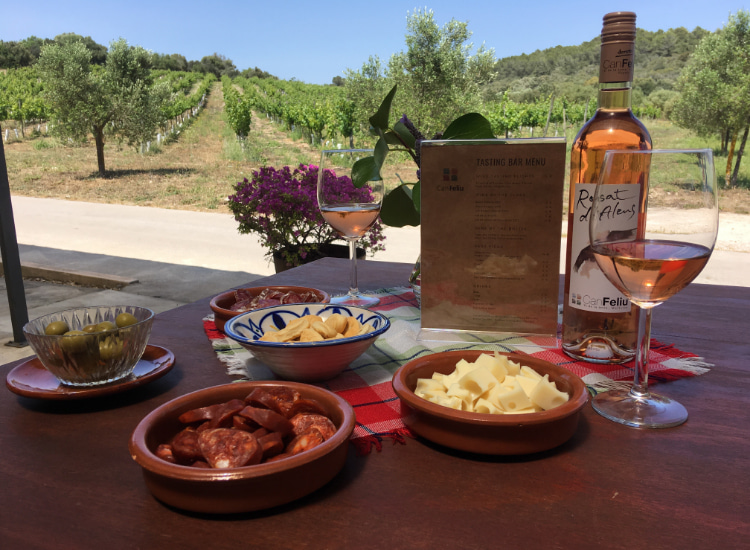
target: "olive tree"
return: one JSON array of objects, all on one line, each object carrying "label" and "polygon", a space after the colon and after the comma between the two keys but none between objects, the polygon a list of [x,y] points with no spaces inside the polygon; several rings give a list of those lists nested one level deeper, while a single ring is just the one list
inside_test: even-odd
[{"label": "olive tree", "polygon": [[492,79],[495,64],[494,51],[480,46],[473,54],[474,46],[468,42],[472,34],[468,29],[467,23],[452,19],[441,28],[437,24],[432,10],[416,10],[407,17],[406,51],[392,55],[386,67],[382,67],[380,60],[373,56],[365,63],[360,71],[346,71],[347,96],[359,106],[363,105],[368,115],[375,111],[385,93],[396,85],[399,91],[393,103],[393,110],[398,113],[404,113],[427,135],[439,130],[444,130],[450,121],[465,113],[479,109],[481,105],[480,87]]},{"label": "olive tree", "polygon": [[[731,15],[727,24],[721,29],[704,37],[697,47],[682,72],[678,86],[681,94],[674,106],[673,119],[682,127],[693,130],[703,136],[719,134],[728,135],[730,144],[726,168],[726,183],[729,188],[736,185],[740,164],[750,129],[750,12],[739,10],[736,15]],[[736,150],[736,160],[733,173],[732,165]],[[740,148],[736,149],[737,139],[740,138]]]},{"label": "olive tree", "polygon": [[92,66],[91,53],[82,42],[76,41],[61,45],[56,44],[44,46],[37,66],[45,83],[45,97],[51,108],[55,130],[59,135],[76,140],[86,140],[89,134],[93,135],[96,146],[99,175],[105,176],[104,146],[106,138],[113,137],[119,140],[126,140],[132,145],[151,140],[163,118],[160,107],[168,98],[170,93],[165,84],[154,85],[150,69],[151,54],[141,47],[130,47],[124,39],[111,43],[104,67]]},{"label": "olive tree", "polygon": [[396,104],[402,107],[412,121],[427,135],[445,128],[450,121],[465,113],[478,110],[481,106],[480,86],[490,81],[494,75],[494,50],[485,50],[483,45],[478,48],[476,53],[472,54],[473,44],[468,42],[472,34],[468,29],[467,23],[452,19],[441,28],[437,25],[432,10],[415,10],[407,19],[406,51],[395,54],[389,60],[387,74],[394,84],[398,85],[400,97],[396,99]]}]

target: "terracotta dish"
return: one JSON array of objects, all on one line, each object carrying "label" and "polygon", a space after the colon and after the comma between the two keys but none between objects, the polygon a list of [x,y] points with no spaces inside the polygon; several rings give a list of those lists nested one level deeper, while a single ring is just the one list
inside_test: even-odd
[{"label": "terracotta dish", "polygon": [[[233,513],[257,511],[291,502],[315,491],[330,481],[343,468],[348,450],[348,442],[355,425],[355,417],[352,407],[344,400],[333,393],[321,388],[292,382],[241,382],[212,387],[194,392],[168,402],[154,410],[141,421],[133,432],[129,445],[131,456],[142,468],[146,486],[158,500],[180,509],[205,513]],[[181,413],[197,408],[246,397],[254,387],[284,385],[298,391],[302,397],[315,400],[322,406],[337,428],[336,433],[317,447],[278,461],[244,467],[223,469],[206,469],[174,464],[157,457],[154,453],[159,444],[167,442],[184,426],[177,420]]]},{"label": "terracotta dish", "polygon": [[[292,304],[265,308],[244,313],[233,318],[226,324],[225,329],[227,336],[237,341],[278,376],[284,379],[305,382],[321,381],[331,379],[340,373],[368,349],[377,338],[390,328],[390,320],[382,314],[362,308],[332,304]],[[283,328],[292,321],[308,315],[318,315],[325,320],[334,313],[354,318],[362,325],[368,325],[371,331],[361,335],[310,342],[275,342],[258,340],[266,331]]]},{"label": "terracotta dish", "polygon": [[[235,302],[235,290],[230,290],[214,297],[209,304],[214,313],[216,326],[220,331],[224,331],[225,322],[241,313],[229,309]],[[305,293],[314,292],[317,296],[317,302],[322,303],[327,303],[331,300],[329,294],[324,291],[315,288],[296,286],[272,286],[268,287],[251,287],[242,289],[251,295],[256,296],[265,289],[270,289],[277,290],[283,293],[294,292],[301,295]]]},{"label": "terracotta dish", "polygon": [[458,450],[491,455],[521,455],[552,449],[564,443],[573,436],[577,427],[581,410],[588,401],[588,393],[585,385],[580,378],[563,368],[542,360],[520,354],[505,354],[513,361],[532,368],[542,375],[548,374],[559,390],[569,393],[570,399],[565,403],[550,410],[525,414],[488,414],[459,411],[433,403],[415,395],[413,391],[419,378],[430,378],[433,372],[448,374],[454,371],[457,362],[463,358],[472,363],[481,353],[489,353],[481,350],[467,350],[436,353],[418,358],[402,366],[394,375],[393,387],[406,409],[404,416],[404,423],[418,435],[436,443]]}]

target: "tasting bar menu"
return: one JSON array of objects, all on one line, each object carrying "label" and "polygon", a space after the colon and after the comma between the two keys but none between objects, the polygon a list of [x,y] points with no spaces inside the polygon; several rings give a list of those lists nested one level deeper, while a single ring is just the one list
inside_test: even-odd
[{"label": "tasting bar menu", "polygon": [[563,195],[566,148],[564,138],[496,140],[428,140],[421,143],[421,339],[465,341],[473,333],[505,335],[540,335],[554,338],[557,334],[558,297]]}]

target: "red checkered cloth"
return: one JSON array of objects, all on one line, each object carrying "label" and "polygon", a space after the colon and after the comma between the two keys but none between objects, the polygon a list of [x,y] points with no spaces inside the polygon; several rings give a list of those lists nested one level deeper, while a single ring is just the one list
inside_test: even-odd
[{"label": "red checkered cloth", "polygon": [[[622,386],[629,387],[633,379],[633,362],[620,365],[602,365],[573,360],[562,352],[555,338],[514,337],[499,341],[493,337],[481,342],[481,336],[467,335],[465,342],[426,342],[418,339],[420,330],[420,314],[415,297],[410,288],[399,287],[375,291],[382,301],[374,309],[389,317],[392,327],[376,340],[374,344],[339,376],[320,385],[338,394],[352,405],[358,420],[351,440],[361,453],[369,452],[373,446],[379,450],[384,438],[403,443],[411,433],[402,421],[401,404],[391,385],[392,376],[400,366],[420,356],[441,351],[469,349],[480,349],[504,351],[519,351],[564,367],[582,378],[592,394]],[[266,380],[277,378],[270,370],[253,357],[251,353],[217,329],[211,314],[203,320],[205,331],[220,360],[226,365],[228,374],[242,380]],[[664,382],[705,373],[711,367],[702,358],[652,340],[649,357],[649,382]]]}]

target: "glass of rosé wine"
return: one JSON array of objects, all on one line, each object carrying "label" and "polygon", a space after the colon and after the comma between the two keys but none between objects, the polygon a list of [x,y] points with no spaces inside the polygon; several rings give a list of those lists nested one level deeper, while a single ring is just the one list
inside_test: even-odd
[{"label": "glass of ros\u00e9 wine", "polygon": [[648,358],[652,309],[680,291],[696,278],[706,265],[716,242],[718,227],[718,192],[711,149],[695,150],[630,150],[606,152],[589,214],[591,257],[599,266],[609,281],[638,307],[638,335],[634,371],[634,383],[630,389],[615,389],[597,394],[592,401],[593,408],[606,418],[632,427],[657,428],[676,426],[688,420],[687,410],[680,403],[648,391]]},{"label": "glass of ros\u00e9 wine", "polygon": [[[337,149],[322,151],[318,175],[317,195],[319,208],[324,219],[344,239],[349,243],[351,264],[349,292],[345,295],[332,297],[330,303],[368,308],[378,304],[380,300],[376,297],[363,294],[358,290],[356,244],[376,222],[379,216],[384,196],[384,183],[373,163],[373,149]],[[362,182],[362,186],[356,186],[353,182]]]}]

